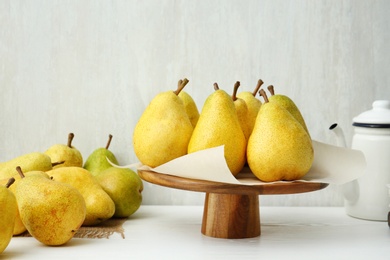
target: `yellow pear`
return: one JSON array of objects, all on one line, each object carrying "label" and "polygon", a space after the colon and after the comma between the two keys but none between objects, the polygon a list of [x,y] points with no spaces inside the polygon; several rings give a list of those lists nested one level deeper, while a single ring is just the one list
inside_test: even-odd
[{"label": "yellow pear", "polygon": [[85,226],[89,226],[96,225],[112,217],[115,211],[115,205],[113,201],[105,191],[104,191],[95,178],[89,171],[81,167],[69,166],[71,167],[63,167],[51,170],[46,173],[54,180],[58,182],[70,184],[74,187],[80,192],[84,199],[86,204],[86,214],[85,219],[82,225]]},{"label": "yellow pear", "polygon": [[302,178],[311,168],[314,157],[314,152],[310,137],[301,124],[284,108],[273,102],[269,102],[264,90],[259,90],[265,101],[262,105],[259,111],[254,129],[249,139],[247,147],[247,158],[249,167],[255,176],[259,179],[266,182],[277,181],[290,181]]},{"label": "yellow pear", "polygon": [[15,167],[20,167],[25,172],[38,170],[36,171],[47,171],[52,169],[53,165],[49,156],[43,153],[37,152],[33,152],[31,153],[25,154],[5,162],[1,163],[0,172],[0,179],[7,179],[13,177],[18,174]]},{"label": "yellow pear", "polygon": [[29,234],[45,245],[54,246],[62,245],[71,240],[84,221],[86,210],[85,202],[82,196],[78,190],[69,184],[57,182],[42,175],[34,174],[30,176],[24,177],[23,172],[18,168],[22,178],[16,188],[15,193],[20,214],[23,223],[28,230]]},{"label": "yellow pear", "polygon": [[[178,96],[182,99],[184,106],[184,107],[193,127],[195,127],[196,124],[199,118],[199,111],[195,102],[191,96],[186,92],[183,90],[179,92]],[[179,87],[182,83],[182,80],[179,81]]]},{"label": "yellow pear", "polygon": [[248,126],[249,124],[250,133],[252,132],[256,119],[257,115],[262,103],[256,96],[263,82],[261,79],[259,79],[255,88],[253,92],[246,91],[238,93],[236,97],[243,99],[245,102],[247,106],[248,110]]},{"label": "yellow pear", "polygon": [[80,151],[76,148],[72,146],[72,141],[74,137],[74,133],[69,133],[68,137],[68,141],[67,144],[57,144],[52,146],[48,148],[45,152],[48,156],[50,156],[52,162],[62,162],[64,163],[53,166],[53,168],[64,167],[73,166],[82,167],[83,163],[83,158]]},{"label": "yellow pear", "polygon": [[14,195],[8,188],[13,183],[14,179],[10,178],[5,186],[0,185],[0,208],[1,212],[0,217],[0,254],[6,249],[13,236],[13,232],[14,224],[17,212],[17,206],[16,199]]},{"label": "yellow pear", "polygon": [[188,153],[192,153],[201,150],[224,145],[224,154],[228,166],[233,175],[237,175],[242,169],[246,161],[245,157],[246,147],[246,141],[245,136],[241,128],[233,101],[230,95],[223,90],[219,89],[218,85],[215,82],[214,86],[215,90],[206,100],[203,107],[197,124],[194,130],[188,146]]},{"label": "yellow pear", "polygon": [[189,81],[185,78],[176,91],[168,91],[158,94],[150,103],[141,116],[135,127],[133,135],[133,145],[135,153],[141,163],[153,167],[155,167],[186,154],[187,152],[187,147],[193,131],[193,127],[187,114],[182,100],[178,95]]},{"label": "yellow pear", "polygon": [[[13,233],[13,235],[19,235],[26,231],[27,230],[22,221],[20,215],[19,210],[17,210],[17,213],[15,219],[15,223]],[[8,190],[15,194],[15,191],[17,186],[22,178],[21,177],[19,173],[13,176],[14,181],[13,185],[9,186]],[[39,171],[32,171],[24,173],[24,176],[39,175],[41,175],[47,178],[49,178],[49,177],[45,172]],[[1,180],[0,181],[0,185],[6,185],[6,183],[10,180],[8,179],[3,179]]]},{"label": "yellow pear", "polygon": [[267,87],[271,95],[268,99],[269,99],[269,102],[274,102],[281,106],[290,112],[295,118],[304,128],[306,132],[310,135],[304,119],[300,111],[292,99],[287,96],[279,94],[275,94],[273,85],[271,85]]},{"label": "yellow pear", "polygon": [[233,99],[237,114],[240,125],[246,138],[246,140],[248,140],[251,133],[249,116],[248,109],[246,102],[242,99],[237,97],[237,91],[241,83],[237,81],[234,86],[234,90],[233,92],[232,99]]}]

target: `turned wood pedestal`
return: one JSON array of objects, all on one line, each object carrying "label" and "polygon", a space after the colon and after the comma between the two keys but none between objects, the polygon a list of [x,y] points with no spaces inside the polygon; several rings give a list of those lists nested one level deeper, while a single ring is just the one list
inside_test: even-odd
[{"label": "turned wood pedestal", "polygon": [[[191,191],[206,192],[204,207],[202,225],[201,231],[204,235],[217,238],[235,239],[242,238],[251,238],[260,236],[261,230],[259,199],[259,195],[285,194],[289,194],[309,192],[319,190],[329,186],[325,183],[301,182],[282,182],[270,184],[243,185],[239,184],[231,184],[200,180],[185,178],[143,170],[138,170],[138,174],[144,180],[159,185],[167,187]],[[240,173],[235,177],[240,179]]]}]

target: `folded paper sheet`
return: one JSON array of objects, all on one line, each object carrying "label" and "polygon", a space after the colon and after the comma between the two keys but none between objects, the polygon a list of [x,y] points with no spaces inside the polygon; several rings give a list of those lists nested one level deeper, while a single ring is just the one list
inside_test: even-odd
[{"label": "folded paper sheet", "polygon": [[[137,169],[144,170],[151,170],[159,173],[194,179],[206,180],[210,181],[235,184],[254,185],[267,184],[259,180],[250,172],[249,168],[244,168],[244,170],[235,177],[230,172],[224,157],[224,147],[220,146],[188,154],[176,159],[154,168],[149,167],[141,164]],[[353,180],[364,174],[366,166],[365,157],[361,151],[343,148],[318,142],[313,140],[314,156],[314,161],[311,170],[299,181],[327,183],[332,184],[343,184]]]}]

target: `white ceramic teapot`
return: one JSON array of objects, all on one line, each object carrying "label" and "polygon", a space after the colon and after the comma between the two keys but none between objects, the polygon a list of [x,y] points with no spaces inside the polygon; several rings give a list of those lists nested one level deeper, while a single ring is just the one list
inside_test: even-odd
[{"label": "white ceramic teapot", "polygon": [[[353,181],[343,185],[346,213],[353,217],[370,220],[383,221],[387,221],[388,216],[390,200],[387,184],[390,184],[390,101],[386,100],[378,100],[373,102],[372,109],[362,113],[353,119],[354,133],[351,148],[362,151],[365,156],[367,165],[366,171],[364,175]],[[343,132],[335,123],[329,129],[333,131],[337,136],[340,145],[345,146],[346,144]]]}]

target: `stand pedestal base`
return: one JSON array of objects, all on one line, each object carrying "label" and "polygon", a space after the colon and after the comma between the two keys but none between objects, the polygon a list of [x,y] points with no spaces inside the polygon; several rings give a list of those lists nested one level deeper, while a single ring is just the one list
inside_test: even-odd
[{"label": "stand pedestal base", "polygon": [[244,238],[251,238],[259,236],[261,232],[260,227],[259,200],[259,195],[226,194],[206,193],[203,216],[202,227],[201,231],[204,235],[217,238],[227,238],[231,239]]}]

